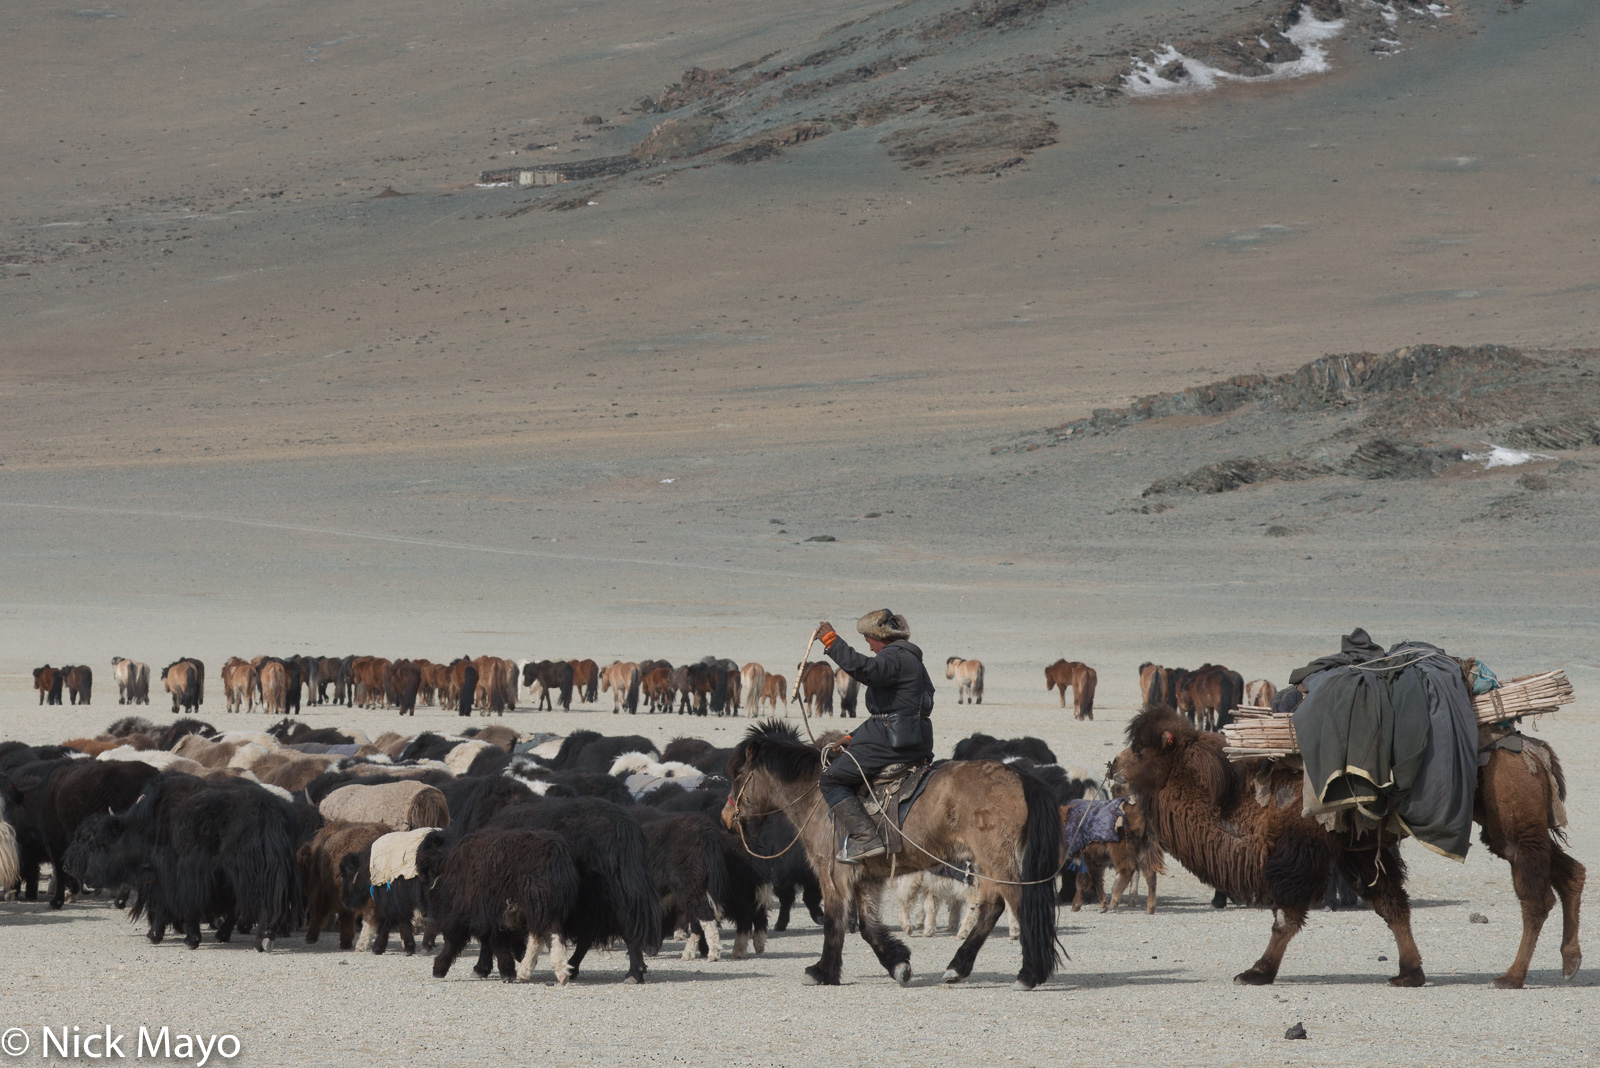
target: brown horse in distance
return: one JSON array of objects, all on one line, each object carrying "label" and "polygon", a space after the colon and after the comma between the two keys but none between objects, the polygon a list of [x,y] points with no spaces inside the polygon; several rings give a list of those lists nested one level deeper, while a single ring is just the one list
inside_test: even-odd
[{"label": "brown horse in distance", "polygon": [[581,704],[593,704],[597,702],[600,670],[596,662],[591,659],[575,659],[570,661],[573,672],[573,682],[574,692]]},{"label": "brown horse in distance", "polygon": [[60,670],[47,664],[33,670],[34,687],[39,693],[39,705],[61,705],[63,678]]},{"label": "brown horse in distance", "polygon": [[1188,717],[1192,723],[1204,730],[1217,730],[1231,720],[1231,713],[1243,696],[1242,678],[1238,678],[1236,673],[1220,665],[1206,664],[1186,676],[1176,685],[1177,712]]},{"label": "brown horse in distance", "polygon": [[1058,688],[1061,706],[1065,708],[1067,688],[1072,687],[1074,699],[1074,718],[1078,720],[1093,720],[1093,704],[1098,676],[1095,670],[1084,663],[1060,659],[1045,669],[1047,692]]},{"label": "brown horse in distance", "polygon": [[615,661],[600,672],[599,690],[603,692],[608,690],[612,693],[614,702],[613,713],[617,714],[625,708],[629,714],[636,714],[638,709],[639,688],[642,681],[638,664],[631,662]]},{"label": "brown horse in distance", "polygon": [[177,714],[181,710],[187,713],[195,712],[203,703],[203,690],[204,668],[203,663],[193,658],[182,658],[164,668],[161,676],[164,688],[171,696],[173,713]]},{"label": "brown horse in distance", "polygon": [[61,669],[64,684],[69,693],[69,702],[73,705],[89,705],[91,701],[92,687],[92,670],[86,665],[72,665]]},{"label": "brown horse in distance", "polygon": [[667,667],[656,667],[643,676],[641,687],[650,713],[671,711],[674,689],[672,683],[673,668]]},{"label": "brown horse in distance", "polygon": [[[1396,840],[1327,829],[1302,813],[1303,772],[1258,758],[1229,762],[1219,733],[1201,731],[1173,712],[1153,705],[1137,715],[1126,728],[1129,747],[1117,757],[1117,766],[1163,847],[1206,883],[1242,902],[1272,906],[1275,918],[1266,952],[1234,981],[1250,986],[1273,983],[1289,942],[1303,926],[1312,905],[1322,899],[1331,869],[1337,868],[1391,929],[1399,951],[1399,972],[1390,985],[1422,986],[1426,979],[1411,928],[1409,898],[1404,887],[1406,868]],[[1563,917],[1562,955],[1564,977],[1573,978],[1582,963],[1577,929],[1586,868],[1562,849],[1557,816],[1566,791],[1559,759],[1540,743],[1549,762],[1534,769],[1540,758],[1498,749],[1488,751],[1488,762],[1479,768],[1473,815],[1492,854],[1512,862],[1513,885],[1522,907],[1523,933],[1516,959],[1494,986],[1521,989],[1544,921],[1559,895]]]},{"label": "brown horse in distance", "polygon": [[1257,679],[1246,683],[1244,690],[1245,697],[1244,704],[1249,707],[1262,708],[1271,708],[1277,692],[1275,685],[1271,681],[1264,679]]},{"label": "brown horse in distance", "polygon": [[809,662],[805,666],[800,679],[801,703],[810,715],[834,714],[833,702],[835,681],[833,665],[825,662]]},{"label": "brown horse in distance", "polygon": [[233,713],[244,711],[253,713],[257,687],[257,669],[248,662],[238,657],[231,657],[222,667],[220,673],[224,692],[226,712]]},{"label": "brown horse in distance", "polygon": [[979,876],[975,883],[976,921],[944,972],[944,982],[957,982],[970,975],[976,955],[1008,904],[1020,916],[1022,963],[1016,986],[1030,990],[1050,977],[1057,964],[1054,878],[1061,865],[1061,827],[1056,803],[1042,781],[998,761],[952,761],[936,767],[903,826],[907,846],[899,854],[879,856],[854,865],[837,862],[838,840],[819,788],[821,754],[778,720],[752,727],[727,761],[732,787],[723,812],[723,824],[743,836],[745,828],[781,811],[798,830],[799,842],[822,885],[824,942],[821,960],[805,969],[807,982],[818,985],[840,984],[843,945],[851,912],[882,967],[902,986],[911,979],[910,950],[881,922],[879,904],[891,874],[924,871],[969,858]]},{"label": "brown horse in distance", "polygon": [[787,680],[784,676],[776,674],[767,674],[764,679],[762,689],[758,703],[758,714],[760,704],[769,702],[772,713],[776,714],[781,708],[785,717],[788,716],[789,693]]}]

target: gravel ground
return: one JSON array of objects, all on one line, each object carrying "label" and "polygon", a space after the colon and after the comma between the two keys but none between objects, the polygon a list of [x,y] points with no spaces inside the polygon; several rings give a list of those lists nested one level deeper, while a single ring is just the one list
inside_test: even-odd
[{"label": "gravel ground", "polygon": [[[1113,914],[1061,911],[1061,941],[1069,956],[1052,982],[1028,995],[1010,989],[1020,954],[1003,934],[986,944],[970,982],[950,989],[935,981],[956,945],[948,936],[912,939],[914,982],[902,990],[880,972],[862,941],[848,941],[840,989],[803,987],[799,971],[820,953],[820,931],[805,918],[771,940],[763,957],[683,963],[670,941],[640,988],[620,984],[625,961],[601,954],[567,990],[542,980],[526,986],[479,980],[463,965],[436,982],[424,961],[339,951],[327,935],[318,947],[287,939],[269,956],[255,954],[248,943],[152,946],[104,900],[83,900],[53,914],[40,904],[0,904],[0,952],[8,964],[0,978],[0,1028],[25,1027],[37,1056],[41,1024],[137,1034],[140,1026],[240,1037],[240,1064],[308,1064],[457,1055],[551,1063],[869,1064],[892,1048],[909,1064],[1102,1064],[1137,1060],[1162,1065],[1261,1063],[1366,1064],[1378,1049],[1400,1064],[1480,1064],[1505,1057],[1536,1064],[1587,1064],[1600,1047],[1592,971],[1561,981],[1556,926],[1547,927],[1524,992],[1497,992],[1488,986],[1516,951],[1520,917],[1506,865],[1475,846],[1463,868],[1408,846],[1416,930],[1430,981],[1422,990],[1391,990],[1394,947],[1383,924],[1368,912],[1317,913],[1291,948],[1278,984],[1261,989],[1235,987],[1230,977],[1253,961],[1266,941],[1269,913],[1246,908],[1210,909],[1210,891],[1172,862],[1154,917],[1127,906]],[[973,729],[1042,735],[1064,761],[1097,766],[1117,749],[1128,706],[1103,705],[1095,723],[1076,724],[1029,695],[1002,687],[985,705],[937,710],[941,751]],[[1586,861],[1600,854],[1590,796],[1600,783],[1600,715],[1587,703],[1540,726],[1564,758],[1571,786],[1572,852]],[[512,715],[522,729],[637,731],[661,740],[689,732],[725,743],[742,725],[670,717],[627,719],[578,712]],[[104,703],[42,715],[11,693],[0,712],[4,736],[39,741],[97,729],[123,710]],[[384,730],[394,718],[378,712],[311,710],[307,721]],[[458,719],[423,709],[414,726],[449,730]],[[1302,1020],[1310,1041],[1286,1042],[1284,1030]],[[1489,917],[1487,926],[1469,924],[1472,911]]]}]

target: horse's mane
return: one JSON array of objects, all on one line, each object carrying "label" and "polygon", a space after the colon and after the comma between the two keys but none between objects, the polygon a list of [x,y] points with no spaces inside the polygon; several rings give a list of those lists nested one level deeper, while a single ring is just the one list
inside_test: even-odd
[{"label": "horse's mane", "polygon": [[729,759],[729,771],[735,777],[752,767],[759,767],[770,772],[782,781],[793,781],[817,775],[821,769],[820,755],[817,749],[799,739],[798,731],[792,726],[774,718],[749,727],[745,737],[734,750]]}]

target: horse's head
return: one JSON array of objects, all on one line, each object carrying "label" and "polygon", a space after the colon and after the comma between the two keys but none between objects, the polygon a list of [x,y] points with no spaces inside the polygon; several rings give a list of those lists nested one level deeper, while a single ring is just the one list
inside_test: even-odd
[{"label": "horse's head", "polygon": [[744,738],[728,757],[727,769],[731,783],[729,796],[722,813],[723,824],[732,829],[738,821],[752,822],[782,806],[784,797],[793,791],[783,789],[790,784],[815,786],[822,767],[818,750],[799,740],[797,730],[779,720],[772,719],[751,727]]}]

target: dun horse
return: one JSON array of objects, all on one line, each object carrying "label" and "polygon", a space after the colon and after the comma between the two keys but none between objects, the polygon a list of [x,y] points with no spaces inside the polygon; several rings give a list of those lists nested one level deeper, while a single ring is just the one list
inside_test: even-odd
[{"label": "dun horse", "polygon": [[839,985],[843,944],[852,910],[863,937],[889,975],[903,985],[911,980],[910,951],[878,917],[879,902],[889,875],[972,864],[976,872],[976,921],[942,977],[949,984],[969,977],[978,952],[1008,904],[1020,918],[1023,963],[1015,985],[1030,990],[1051,977],[1058,963],[1054,879],[1061,865],[1061,831],[1058,808],[1047,788],[1033,777],[995,760],[953,761],[937,766],[904,823],[904,851],[852,865],[837,862],[838,840],[817,782],[823,767],[818,750],[798,740],[794,730],[775,720],[751,728],[727,761],[733,787],[722,815],[725,825],[736,830],[782,812],[798,830],[797,843],[819,876],[822,889],[824,942],[821,960],[804,970],[812,985]]},{"label": "dun horse", "polygon": [[947,659],[946,677],[957,681],[958,688],[957,703],[981,704],[983,699],[984,665],[978,659],[966,659],[952,656]]}]

